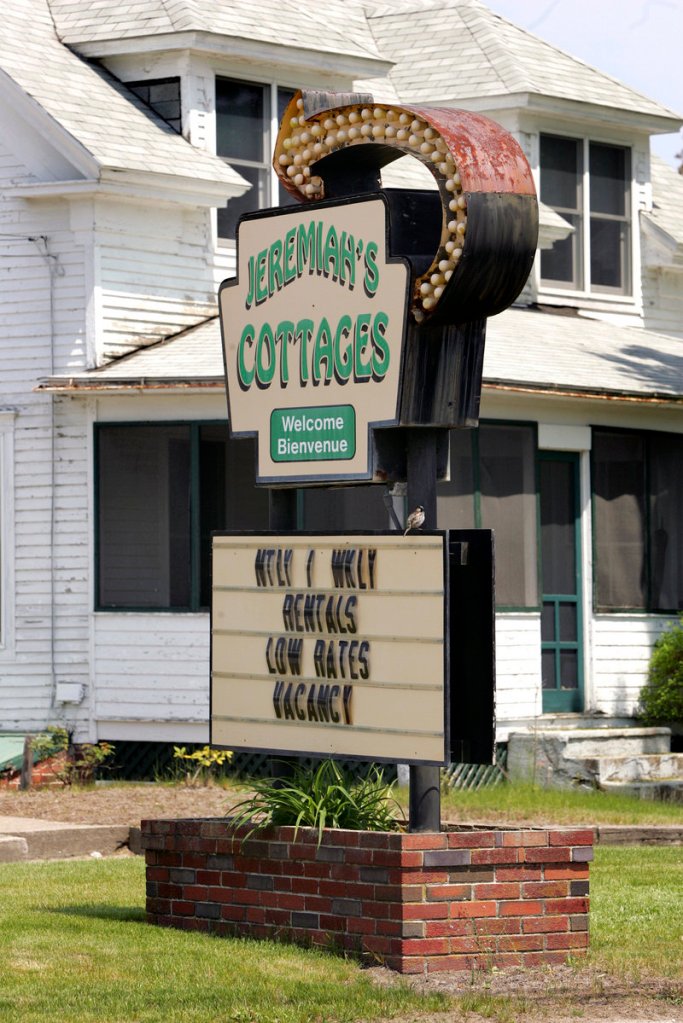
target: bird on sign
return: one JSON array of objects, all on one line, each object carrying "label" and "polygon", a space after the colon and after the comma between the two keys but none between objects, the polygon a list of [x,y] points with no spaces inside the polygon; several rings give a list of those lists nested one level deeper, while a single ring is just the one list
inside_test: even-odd
[{"label": "bird on sign", "polygon": [[406,521],[406,529],[404,533],[404,537],[412,530],[420,529],[424,523],[425,519],[425,514],[423,506],[418,505],[409,515]]}]

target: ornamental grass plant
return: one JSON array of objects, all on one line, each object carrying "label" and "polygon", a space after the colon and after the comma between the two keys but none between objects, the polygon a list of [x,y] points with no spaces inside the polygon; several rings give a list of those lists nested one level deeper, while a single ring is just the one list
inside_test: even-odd
[{"label": "ornamental grass plant", "polygon": [[309,827],[317,829],[319,843],[325,828],[378,831],[398,831],[405,821],[400,806],[393,796],[394,783],[387,783],[380,768],[372,767],[365,777],[355,778],[334,760],[324,760],[314,767],[292,765],[286,777],[255,779],[252,784],[253,794],[230,809],[232,828],[252,825],[246,837],[271,826]]}]

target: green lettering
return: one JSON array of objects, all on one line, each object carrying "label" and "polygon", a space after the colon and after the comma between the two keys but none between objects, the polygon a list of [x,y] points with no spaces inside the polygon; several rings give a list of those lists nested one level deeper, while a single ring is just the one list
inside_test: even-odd
[{"label": "green lettering", "polygon": [[273,295],[275,292],[283,287],[283,272],[282,263],[283,245],[282,241],[278,239],[271,244],[269,255],[269,274],[268,279],[269,295]]},{"label": "green lettering", "polygon": [[380,311],[375,314],[372,326],[371,338],[373,347],[372,358],[372,375],[374,380],[381,380],[388,371],[390,362],[390,350],[386,335],[389,319],[385,312]]},{"label": "green lettering", "polygon": [[[339,276],[339,265],[340,261],[339,240],[335,227],[332,224],[328,229],[325,241],[324,249],[323,262],[324,273],[331,276],[336,280]],[[332,263],[332,269],[329,268]]]},{"label": "green lettering", "polygon": [[294,333],[294,322],[287,320],[279,322],[276,332],[276,341],[280,346],[280,376],[282,385],[286,386],[289,380],[288,363],[288,346],[292,342]]},{"label": "green lettering", "polygon": [[252,346],[255,338],[255,327],[251,324],[247,324],[244,328],[238,345],[237,356],[238,379],[240,386],[243,390],[248,390],[254,380],[255,368],[248,369],[245,361],[245,348],[247,345]]},{"label": "green lettering", "polygon": [[340,274],[342,283],[347,284],[352,291],[355,284],[355,270],[356,266],[355,257],[355,240],[353,235],[344,231],[341,236],[340,247],[341,259]]},{"label": "green lettering", "polygon": [[309,379],[308,356],[308,343],[312,336],[314,324],[311,319],[305,318],[297,321],[295,332],[295,343],[300,344],[300,379],[302,384],[307,383]]},{"label": "green lettering", "polygon": [[314,221],[311,221],[307,228],[303,223],[298,226],[297,237],[297,277],[302,275],[307,262],[309,265],[309,273],[313,273],[315,269],[315,235],[316,225]]},{"label": "green lettering", "polygon": [[292,228],[285,234],[284,249],[284,280],[286,285],[296,278],[297,274],[295,259],[296,228]]},{"label": "green lettering", "polygon": [[334,340],[334,357],[335,377],[340,382],[344,382],[350,378],[353,368],[352,345],[350,341],[343,347],[343,343],[349,336],[353,327],[353,321],[349,315],[343,314],[339,321]]},{"label": "green lettering", "polygon": [[268,250],[264,249],[258,255],[256,259],[255,288],[255,303],[259,304],[267,299],[268,295],[266,284]]},{"label": "green lettering", "polygon": [[363,354],[368,345],[370,330],[370,326],[371,314],[359,314],[356,320],[356,329],[354,349],[354,377],[356,381],[361,381],[369,379],[372,374],[372,367],[371,358],[366,362],[361,361]]},{"label": "green lettering", "polygon": [[274,376],[276,367],[275,344],[272,329],[268,323],[264,323],[260,331],[256,351],[256,376],[258,385],[265,387],[269,386]]},{"label": "green lettering", "polygon": [[313,383],[318,384],[322,378],[322,361],[326,361],[325,381],[331,380],[334,369],[334,354],[332,333],[327,318],[323,317],[321,321],[316,335],[313,358]]},{"label": "green lettering", "polygon": [[370,296],[374,296],[377,290],[379,282],[379,270],[377,264],[378,245],[373,241],[367,243],[365,251],[365,262],[364,285],[366,293]]}]

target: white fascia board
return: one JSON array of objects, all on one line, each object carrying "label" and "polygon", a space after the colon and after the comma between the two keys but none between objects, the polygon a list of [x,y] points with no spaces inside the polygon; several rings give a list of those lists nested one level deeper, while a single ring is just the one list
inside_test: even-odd
[{"label": "white fascia board", "polygon": [[105,196],[183,205],[197,207],[212,207],[224,205],[228,199],[240,196],[249,188],[248,183],[240,178],[240,182],[212,181],[152,173],[103,170],[100,179],[83,179],[32,183],[6,188],[3,194],[8,197],[37,201],[43,200],[97,197]]},{"label": "white fascia board", "polygon": [[14,80],[0,68],[0,108],[4,107],[15,112],[31,128],[69,164],[77,174],[81,174],[85,178],[95,177],[99,172],[99,164],[93,155]]},{"label": "white fascia board", "polygon": [[634,131],[648,135],[676,133],[683,125],[683,119],[634,111],[622,108],[526,92],[477,96],[462,96],[435,100],[433,104],[463,108],[493,116],[491,112],[518,109],[530,114],[559,116],[568,121],[583,125],[581,132],[586,135],[591,125],[608,123],[612,129]]},{"label": "white fascia board", "polygon": [[318,72],[329,72],[352,78],[385,77],[393,66],[395,62],[369,54],[364,56],[286,46],[275,43],[239,37],[230,37],[202,31],[191,31],[71,44],[81,56],[102,58],[144,53],[149,54],[159,51],[190,50],[206,55],[255,61],[266,65],[292,69],[314,69]]}]

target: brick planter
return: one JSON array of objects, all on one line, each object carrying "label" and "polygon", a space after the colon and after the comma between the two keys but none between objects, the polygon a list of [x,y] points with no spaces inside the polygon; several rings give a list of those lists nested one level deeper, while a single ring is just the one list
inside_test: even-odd
[{"label": "brick planter", "polygon": [[592,859],[593,830],[459,828],[421,835],[327,830],[319,847],[314,830],[275,829],[242,843],[240,832],[231,833],[224,819],[142,821],[142,842],[147,864],[147,920],[152,923],[219,934],[267,938],[327,946],[366,956],[402,973],[564,963],[569,955],[585,954],[588,946],[589,863]]}]

